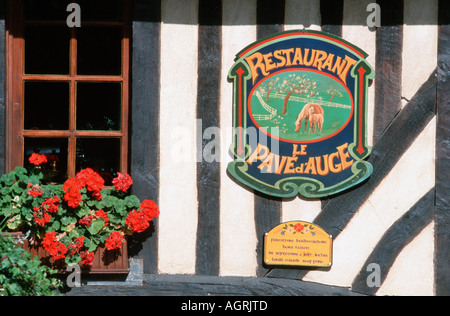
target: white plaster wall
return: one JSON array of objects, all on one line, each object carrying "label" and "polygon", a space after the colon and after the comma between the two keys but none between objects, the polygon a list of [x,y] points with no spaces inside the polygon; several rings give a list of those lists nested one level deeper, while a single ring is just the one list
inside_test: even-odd
[{"label": "white plaster wall", "polygon": [[[346,287],[350,287],[355,277],[362,268],[365,261],[388,228],[414,205],[418,199],[427,193],[434,185],[435,177],[434,168],[435,156],[434,151],[436,122],[434,118],[422,133],[371,195],[367,201],[361,208],[345,228],[334,241],[333,248],[333,265],[330,271],[326,272],[320,271],[312,271],[307,274],[304,280]],[[430,256],[427,260],[434,260]]]},{"label": "white plaster wall", "polygon": [[221,131],[221,145],[220,184],[221,188],[220,209],[220,275],[227,276],[255,276],[257,264],[255,251],[257,242],[254,216],[254,195],[237,184],[226,173],[227,164],[233,160],[227,151],[232,141],[232,104],[233,84],[227,81],[228,72],[234,63],[235,54],[252,42],[256,40],[256,0],[223,0],[223,17],[222,40],[223,44],[222,59],[220,119]]},{"label": "white plaster wall", "polygon": [[[424,6],[424,1],[418,0],[409,0],[404,2],[404,28],[402,68],[402,96],[404,97],[403,104],[412,98],[423,83],[431,74],[435,70],[437,63],[438,31],[437,23],[438,17],[438,0],[427,0]],[[416,25],[417,21],[426,21],[427,25]]]},{"label": "white plaster wall", "polygon": [[[160,132],[160,187],[159,206],[162,211],[159,220],[159,245],[159,260],[158,264],[160,273],[181,274],[195,273],[196,249],[196,236],[198,212],[195,151],[196,135],[197,50],[198,28],[197,24],[198,0],[162,0],[161,50],[161,77]],[[172,24],[171,20],[187,22],[184,24]]]},{"label": "white plaster wall", "polygon": [[433,261],[434,255],[434,222],[432,222],[408,245],[402,251],[397,258],[388,274],[386,279],[379,290],[377,291],[376,295],[418,296],[430,296],[434,295],[434,266]]}]

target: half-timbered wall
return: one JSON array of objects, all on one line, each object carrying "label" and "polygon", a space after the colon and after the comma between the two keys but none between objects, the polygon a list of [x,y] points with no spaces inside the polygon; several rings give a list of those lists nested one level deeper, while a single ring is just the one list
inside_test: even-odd
[{"label": "half-timbered wall", "polygon": [[[450,294],[449,243],[448,158],[450,38],[448,10],[445,0],[376,1],[381,7],[381,27],[370,29],[366,26],[367,6],[376,0],[135,0],[133,12],[132,63],[130,168],[134,181],[134,194],[158,201],[162,213],[144,237],[131,243],[130,252],[144,259],[145,273],[272,277],[296,279],[351,288],[355,292],[382,295],[446,295]],[[377,75],[369,89],[369,144],[374,148],[369,160],[375,168],[371,179],[356,188],[327,199],[308,200],[303,198],[288,200],[274,199],[251,191],[234,181],[226,172],[232,135],[232,84],[226,78],[237,52],[252,42],[276,32],[303,28],[325,31],[340,36],[366,51]],[[269,269],[262,264],[262,234],[280,223],[292,220],[312,221],[334,236],[333,267],[327,270]],[[381,287],[367,287],[367,278],[372,271],[366,269],[371,262],[380,265]],[[214,159],[206,159],[202,152],[217,143]],[[5,103],[0,98],[0,114]]]}]

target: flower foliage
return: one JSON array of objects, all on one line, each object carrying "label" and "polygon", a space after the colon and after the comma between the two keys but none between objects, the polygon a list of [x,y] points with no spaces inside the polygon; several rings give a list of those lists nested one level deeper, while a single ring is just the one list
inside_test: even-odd
[{"label": "flower foliage", "polygon": [[60,295],[56,290],[61,287],[61,282],[53,276],[57,271],[41,264],[37,257],[32,258],[31,254],[20,247],[15,246],[16,242],[12,237],[7,236],[8,234],[0,235],[0,289],[0,296],[41,296]]},{"label": "flower foliage", "polygon": [[[64,260],[67,265],[75,264],[92,265],[94,253],[98,246],[103,245],[110,251],[121,247],[126,235],[143,232],[149,227],[151,220],[159,215],[159,209],[156,203],[150,200],[140,201],[136,196],[127,194],[132,184],[131,175],[119,173],[113,181],[113,187],[105,187],[105,181],[100,175],[90,168],[84,169],[60,185],[42,184],[43,175],[38,167],[30,172],[19,166],[14,171],[0,177],[0,231],[7,227],[11,231],[19,230],[32,232],[32,239],[46,249],[54,260]],[[29,159],[31,164],[38,166],[46,161],[45,156],[34,154]]]}]

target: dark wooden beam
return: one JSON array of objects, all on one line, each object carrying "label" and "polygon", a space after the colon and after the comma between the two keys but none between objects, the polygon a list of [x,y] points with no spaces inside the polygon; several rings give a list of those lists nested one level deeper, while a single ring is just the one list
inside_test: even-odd
[{"label": "dark wooden beam", "polygon": [[320,11],[321,17],[322,31],[327,32],[334,35],[342,37],[342,31],[343,17],[344,5],[343,0],[320,0]]},{"label": "dark wooden beam", "polygon": [[446,296],[450,295],[450,196],[450,179],[448,175],[450,168],[450,64],[450,10],[448,10],[448,1],[442,0],[439,3],[439,16],[438,21],[439,25],[438,50],[437,115],[436,146],[436,193],[435,197],[436,211],[436,224],[435,228],[436,234],[435,284],[436,290],[436,295],[442,296]]},{"label": "dark wooden beam", "polygon": [[401,108],[402,93],[402,62],[403,40],[403,0],[378,0],[381,10],[381,27],[378,27],[376,33],[376,63],[375,92],[374,127],[373,135],[374,143],[378,140],[384,131]]},{"label": "dark wooden beam", "polygon": [[[132,44],[132,56],[131,60],[132,66],[131,103],[130,158],[130,172],[133,179],[132,193],[141,199],[151,199],[158,203],[159,191],[159,128],[160,96],[159,92],[160,72],[160,40],[161,4],[160,0],[136,0],[134,4],[133,12],[132,33],[133,37]],[[151,228],[142,234],[133,237],[129,242],[129,252],[131,256],[139,257],[144,259],[144,273],[157,273],[158,251],[158,218],[153,220]]]},{"label": "dark wooden beam", "polygon": [[[220,126],[220,99],[222,35],[221,31],[222,17],[222,5],[221,0],[199,0],[198,58],[197,118],[201,121],[202,128],[198,131],[202,136],[206,128]],[[207,161],[203,154],[203,150],[207,144],[213,141],[220,142],[216,139],[206,139],[198,137],[202,144],[197,144],[200,151],[198,154],[201,161],[197,163],[198,219],[196,253],[196,273],[203,275],[218,275],[220,266],[220,158],[213,161]],[[214,155],[220,155],[217,151]]]},{"label": "dark wooden beam", "polygon": [[[6,75],[6,63],[2,62],[0,65],[0,80],[3,84],[0,85],[0,176],[6,171],[6,110],[6,93],[5,89]],[[6,31],[5,15],[6,9],[6,1],[0,0],[0,60],[5,61],[6,55],[6,49],[5,45],[6,41],[5,37]]]}]

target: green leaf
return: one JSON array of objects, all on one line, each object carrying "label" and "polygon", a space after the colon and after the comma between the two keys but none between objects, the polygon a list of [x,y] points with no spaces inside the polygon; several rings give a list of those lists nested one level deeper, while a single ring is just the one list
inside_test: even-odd
[{"label": "green leaf", "polygon": [[124,200],[126,204],[126,206],[130,209],[136,209],[140,207],[140,200],[134,195],[130,195],[132,196],[127,196]]},{"label": "green leaf", "polygon": [[92,223],[87,229],[91,235],[95,235],[99,233],[100,231],[104,226],[104,222],[103,218],[98,218],[94,220],[93,219]]},{"label": "green leaf", "polygon": [[[94,252],[97,248],[99,244],[99,241],[95,239],[91,239],[93,240],[90,240],[89,244],[90,244],[88,251],[89,252]],[[87,245],[85,241],[85,246],[88,247],[88,243]]]},{"label": "green leaf", "polygon": [[111,196],[106,196],[102,199],[102,203],[105,207],[110,208],[112,207],[115,201],[115,198]]},{"label": "green leaf", "polygon": [[5,174],[1,177],[1,181],[5,183],[5,185],[10,186],[15,182],[15,175],[12,173],[7,173],[9,174]]},{"label": "green leaf", "polygon": [[[82,218],[87,215],[91,212],[89,208],[87,207],[80,207],[80,209],[79,207],[77,211],[76,209],[76,215],[80,218]],[[80,204],[81,206],[81,203]]]},{"label": "green leaf", "polygon": [[73,223],[76,223],[77,222],[76,218],[68,216],[65,216],[61,218],[61,224],[66,227]]},{"label": "green leaf", "polygon": [[60,222],[55,220],[52,225],[51,227],[53,231],[58,231],[60,228],[61,227]]}]

